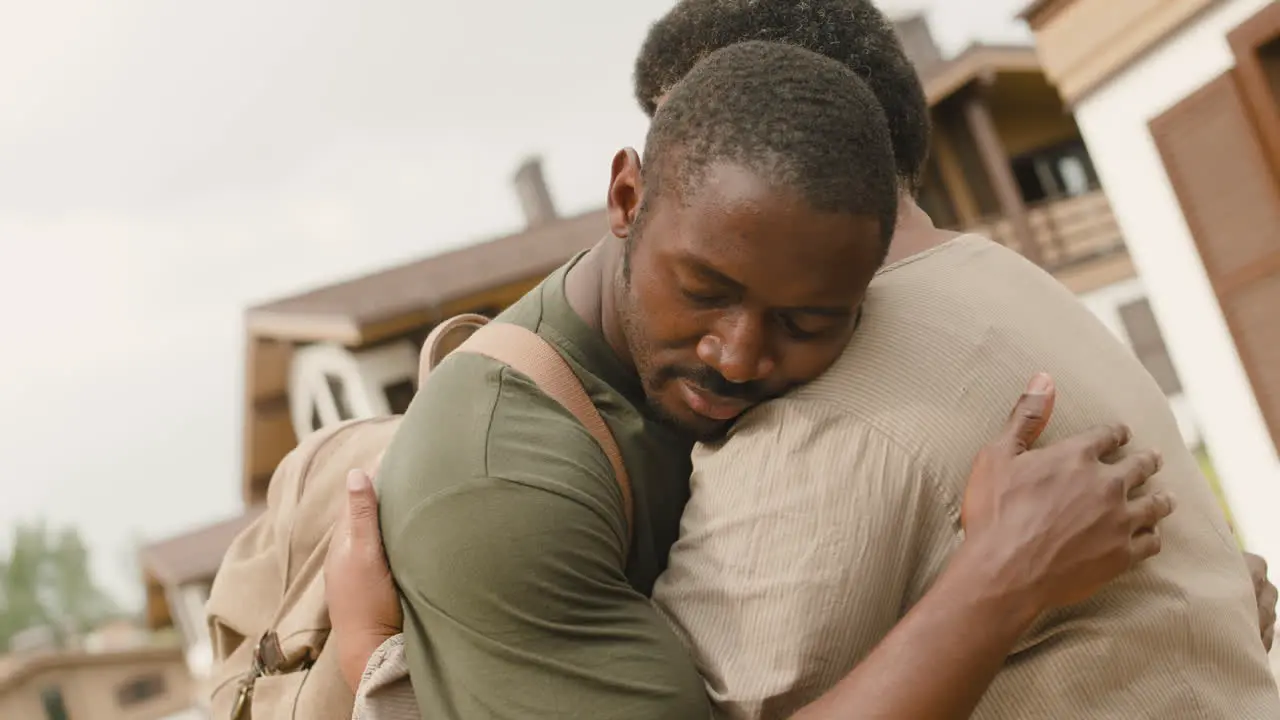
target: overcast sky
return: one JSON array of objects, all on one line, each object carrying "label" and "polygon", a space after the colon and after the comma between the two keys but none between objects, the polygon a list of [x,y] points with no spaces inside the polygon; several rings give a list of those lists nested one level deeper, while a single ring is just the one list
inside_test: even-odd
[{"label": "overcast sky", "polygon": [[[513,229],[521,220],[508,178],[523,155],[541,152],[554,197],[564,213],[600,204],[613,151],[642,142],[645,122],[630,96],[631,63],[648,24],[668,9],[672,0],[500,0],[494,3],[457,0],[224,0],[198,3],[157,0],[0,0],[0,460],[0,547],[15,519],[41,517],[79,526],[96,548],[96,569],[112,591],[131,604],[141,597],[130,541],[158,538],[237,513],[242,375],[241,310],[247,305]],[[1030,41],[1012,17],[1027,0],[884,1],[890,13],[926,7],[941,46],[951,54],[974,40]]]}]

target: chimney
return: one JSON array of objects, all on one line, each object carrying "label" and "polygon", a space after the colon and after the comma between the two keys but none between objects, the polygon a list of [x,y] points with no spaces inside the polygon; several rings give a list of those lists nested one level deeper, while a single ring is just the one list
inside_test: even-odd
[{"label": "chimney", "polygon": [[918,75],[923,78],[927,77],[939,66],[945,62],[942,53],[932,36],[927,20],[923,14],[916,14],[894,21],[895,29],[906,54],[915,67]]},{"label": "chimney", "polygon": [[527,159],[521,164],[514,176],[515,188],[525,216],[527,228],[532,228],[554,220],[558,217],[556,209],[543,175],[541,157],[535,156]]}]

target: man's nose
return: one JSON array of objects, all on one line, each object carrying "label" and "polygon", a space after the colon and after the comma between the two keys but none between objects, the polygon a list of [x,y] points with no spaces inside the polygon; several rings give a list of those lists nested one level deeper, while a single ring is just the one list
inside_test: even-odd
[{"label": "man's nose", "polygon": [[701,361],[716,370],[727,380],[734,383],[745,383],[764,379],[774,372],[776,364],[770,351],[765,320],[748,313],[740,313],[725,319],[717,330],[705,335],[698,344],[698,354]]}]

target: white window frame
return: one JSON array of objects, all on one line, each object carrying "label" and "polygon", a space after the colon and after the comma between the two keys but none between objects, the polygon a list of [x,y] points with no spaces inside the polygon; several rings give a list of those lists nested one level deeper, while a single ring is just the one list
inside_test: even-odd
[{"label": "white window frame", "polygon": [[412,342],[402,341],[360,351],[354,351],[336,344],[314,344],[301,347],[296,351],[290,368],[289,391],[291,418],[297,436],[301,438],[312,433],[311,420],[313,409],[320,418],[321,427],[326,427],[343,421],[338,412],[338,406],[325,376],[340,378],[346,396],[344,400],[354,419],[391,414],[384,388],[393,383],[417,377],[418,351]]}]

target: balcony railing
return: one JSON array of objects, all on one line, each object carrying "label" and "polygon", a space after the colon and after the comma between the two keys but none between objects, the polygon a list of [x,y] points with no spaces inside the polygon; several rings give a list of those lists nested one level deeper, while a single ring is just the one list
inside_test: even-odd
[{"label": "balcony railing", "polygon": [[[1124,239],[1105,194],[1100,190],[1079,196],[1042,202],[1028,206],[1027,211],[1032,243],[1038,248],[1041,265],[1050,271],[1061,270],[1076,264],[1120,252],[1125,249]],[[998,218],[966,228],[966,231],[984,235],[1026,255],[1010,219]]]}]

